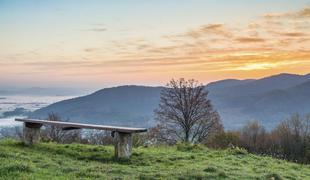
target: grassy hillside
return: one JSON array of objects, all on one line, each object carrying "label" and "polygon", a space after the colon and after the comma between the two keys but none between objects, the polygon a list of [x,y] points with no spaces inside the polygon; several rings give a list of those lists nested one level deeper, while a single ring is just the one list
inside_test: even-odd
[{"label": "grassy hillside", "polygon": [[9,140],[0,140],[0,179],[101,179],[306,179],[310,179],[310,166],[296,164],[267,157],[262,157],[250,154],[242,150],[223,150],[219,151],[198,147],[145,147],[135,148],[131,159],[127,160],[115,160],[113,157],[113,147],[85,145],[78,144],[64,145],[60,145],[52,143],[42,143],[32,147],[28,147],[17,141]]}]

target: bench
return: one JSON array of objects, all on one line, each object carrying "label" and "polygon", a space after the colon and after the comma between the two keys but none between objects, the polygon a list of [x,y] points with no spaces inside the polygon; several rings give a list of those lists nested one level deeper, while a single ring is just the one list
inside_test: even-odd
[{"label": "bench", "polygon": [[115,158],[126,158],[130,157],[132,149],[132,133],[139,133],[148,131],[144,128],[119,127],[117,126],[109,126],[99,125],[87,124],[67,122],[55,121],[42,120],[32,119],[18,119],[18,118],[14,121],[24,122],[23,135],[23,140],[25,144],[30,145],[34,144],[38,142],[40,138],[40,128],[44,125],[50,125],[58,127],[64,130],[85,129],[92,129],[103,130],[112,131],[111,136],[112,135],[116,138],[115,149]]}]

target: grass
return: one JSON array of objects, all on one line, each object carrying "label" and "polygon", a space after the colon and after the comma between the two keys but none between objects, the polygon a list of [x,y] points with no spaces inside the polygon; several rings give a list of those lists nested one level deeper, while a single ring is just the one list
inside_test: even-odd
[{"label": "grass", "polygon": [[288,179],[310,179],[310,166],[297,164],[281,160],[274,159],[270,157],[263,157],[250,154],[241,149],[231,150],[212,150],[199,146],[193,146],[189,148],[184,146],[164,147],[143,147],[135,148],[130,159],[115,160],[113,156],[114,149],[110,146],[100,146],[76,144],[62,145],[51,143],[41,143],[30,147],[24,145],[18,141],[10,140],[0,140],[0,179],[104,179],[178,179],[182,180],[191,179],[271,179],[275,180]]}]

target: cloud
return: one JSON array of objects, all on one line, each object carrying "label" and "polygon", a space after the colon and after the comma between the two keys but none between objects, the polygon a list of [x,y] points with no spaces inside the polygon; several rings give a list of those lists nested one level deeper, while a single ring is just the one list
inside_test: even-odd
[{"label": "cloud", "polygon": [[262,62],[246,63],[238,67],[234,67],[225,69],[225,70],[230,71],[245,71],[262,70],[266,70],[270,69],[277,68],[290,65],[295,65],[300,63],[300,61],[283,61],[281,62]]},{"label": "cloud", "polygon": [[90,29],[83,29],[83,31],[87,31],[100,32],[104,32],[108,30],[105,28],[92,28]]},{"label": "cloud", "polygon": [[95,29],[90,29],[91,31],[95,31],[100,32],[108,30],[105,28],[93,28]]},{"label": "cloud", "polygon": [[300,17],[305,18],[309,18],[310,16],[310,7],[306,7],[308,8],[305,8],[302,10],[298,12],[297,11],[297,16]]},{"label": "cloud", "polygon": [[292,37],[300,37],[307,36],[307,34],[302,32],[288,32],[284,33],[281,33],[282,35]]},{"label": "cloud", "polygon": [[188,32],[184,34],[184,36],[191,37],[195,39],[206,36],[219,35],[217,36],[231,37],[231,33],[226,29],[224,24],[207,24],[202,26],[197,29],[189,31]]},{"label": "cloud", "polygon": [[268,19],[277,18],[309,18],[310,16],[310,7],[306,7],[298,11],[285,13],[268,13],[262,16]]},{"label": "cloud", "polygon": [[235,38],[235,42],[236,41],[240,43],[258,43],[265,42],[265,39],[257,37],[237,37],[239,38]]},{"label": "cloud", "polygon": [[266,13],[268,14],[264,14],[263,17],[269,19],[274,18],[278,18],[287,17],[291,15],[288,13]]},{"label": "cloud", "polygon": [[261,27],[260,24],[253,22],[252,22],[248,24],[248,28],[251,29],[257,29]]},{"label": "cloud", "polygon": [[99,50],[99,48],[85,48],[84,51],[87,52],[93,52]]}]

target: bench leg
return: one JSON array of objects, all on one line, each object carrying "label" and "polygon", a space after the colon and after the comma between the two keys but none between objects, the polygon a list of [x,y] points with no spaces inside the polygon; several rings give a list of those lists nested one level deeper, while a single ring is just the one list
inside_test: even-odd
[{"label": "bench leg", "polygon": [[129,158],[131,156],[132,146],[132,134],[130,133],[126,133],[116,132],[116,136],[115,151],[115,157],[118,158]]},{"label": "bench leg", "polygon": [[29,123],[24,123],[23,134],[23,142],[27,145],[31,145],[36,143],[39,142],[40,138],[40,129],[42,125],[41,124]]}]

